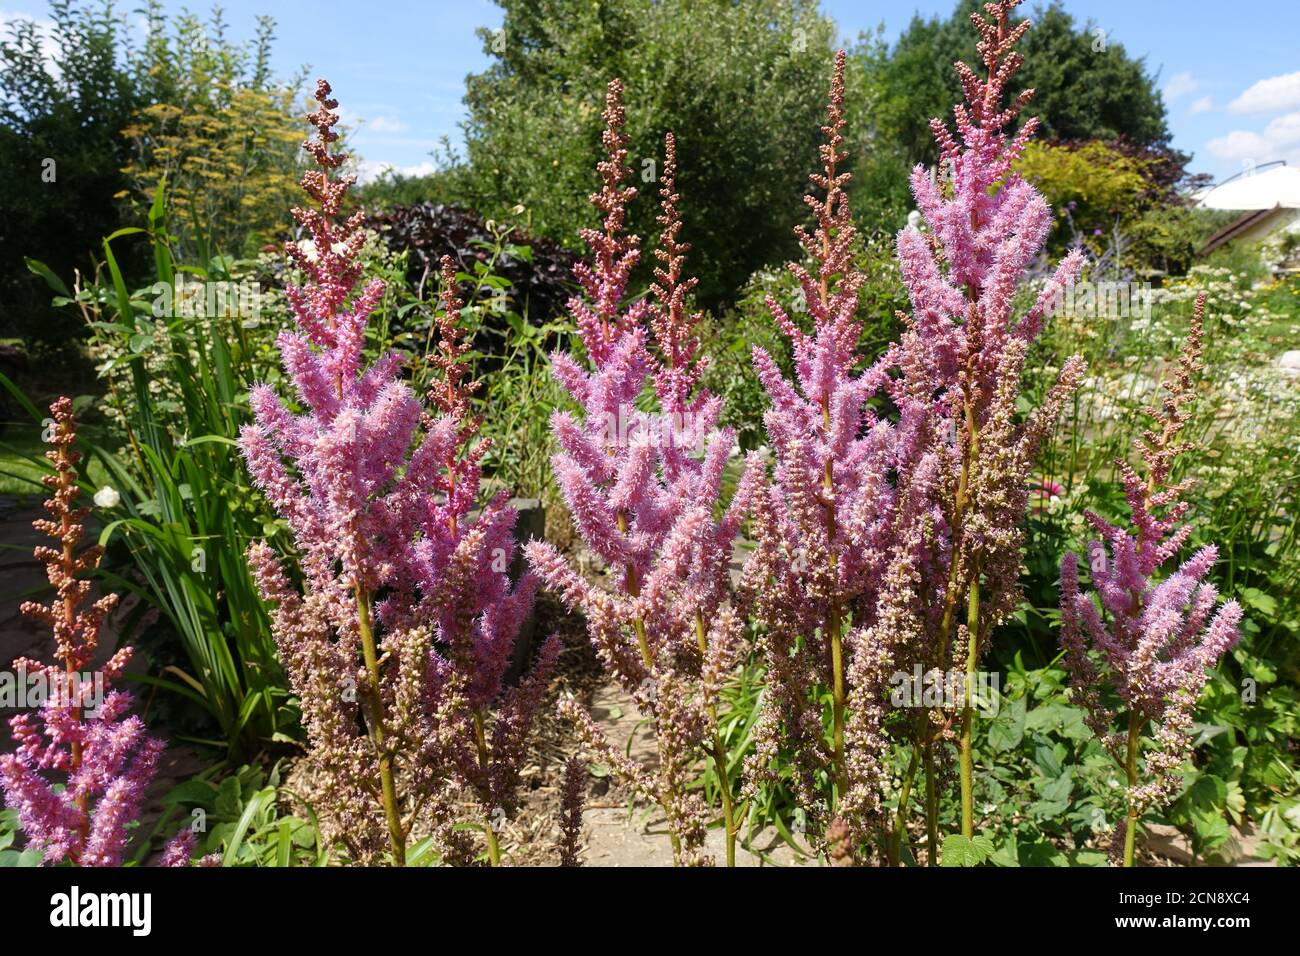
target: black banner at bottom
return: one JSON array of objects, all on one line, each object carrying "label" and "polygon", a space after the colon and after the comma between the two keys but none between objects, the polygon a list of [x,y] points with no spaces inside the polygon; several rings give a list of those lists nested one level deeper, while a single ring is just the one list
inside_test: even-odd
[{"label": "black banner at bottom", "polygon": [[591,941],[627,938],[628,932],[662,943],[722,931],[735,943],[756,942],[770,933],[862,933],[873,937],[882,930],[945,941],[957,936],[988,941],[1039,931],[1061,937],[1200,933],[1224,941],[1242,932],[1291,930],[1300,882],[1294,869],[1256,868],[831,870],[512,869],[303,869],[0,869],[6,929],[25,938],[92,937],[127,947],[152,943],[218,945],[249,943],[323,947],[372,946],[399,935],[427,933],[472,949],[476,937],[488,951],[509,939]]}]

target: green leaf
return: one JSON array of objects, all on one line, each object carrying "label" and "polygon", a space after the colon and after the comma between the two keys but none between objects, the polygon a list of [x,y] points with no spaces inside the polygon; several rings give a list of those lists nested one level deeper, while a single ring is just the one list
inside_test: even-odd
[{"label": "green leaf", "polygon": [[1016,834],[1012,832],[1003,846],[996,849],[989,858],[994,865],[1001,867],[1019,867],[1020,864]]},{"label": "green leaf", "polygon": [[44,416],[28,398],[20,388],[5,375],[0,374],[0,384],[23,408],[36,424],[42,422]]},{"label": "green leaf", "polygon": [[232,865],[237,859],[244,839],[255,817],[267,806],[274,802],[275,794],[273,790],[268,789],[255,794],[245,807],[235,827],[230,841],[223,857],[223,865]]},{"label": "green leaf", "polygon": [[1035,752],[1035,762],[1043,771],[1045,776],[1052,778],[1059,778],[1065,772],[1060,759],[1053,747],[1046,745],[1040,745]]},{"label": "green leaf", "polygon": [[1045,840],[1040,840],[1032,844],[1021,845],[1021,864],[1030,867],[1063,866],[1068,864],[1068,858],[1057,847]]},{"label": "green leaf", "polygon": [[217,816],[227,820],[236,818],[240,815],[243,804],[241,797],[239,781],[236,777],[228,777],[221,783],[217,797],[214,803],[214,811]]},{"label": "green leaf", "polygon": [[41,865],[42,855],[40,851],[32,849],[27,849],[20,852],[9,849],[0,851],[0,868],[9,867],[37,867]]},{"label": "green leaf", "polygon": [[1080,850],[1069,853],[1069,861],[1071,865],[1090,867],[1105,867],[1109,865],[1108,855],[1104,852],[1092,850]]},{"label": "green leaf", "polygon": [[1210,815],[1195,811],[1192,815],[1192,823],[1195,834],[1203,850],[1208,850],[1216,848],[1224,843],[1230,835],[1229,827],[1226,819],[1219,815]]},{"label": "green leaf", "polygon": [[210,806],[218,789],[211,782],[204,780],[192,779],[178,784],[169,791],[164,799],[167,804],[191,804],[199,806]]},{"label": "green leaf", "polygon": [[51,289],[65,299],[70,299],[72,294],[61,279],[46,265],[38,260],[25,257],[24,260],[29,271],[42,278]]},{"label": "green leaf", "polygon": [[1040,787],[1040,795],[1044,801],[1068,801],[1071,794],[1073,782],[1072,771],[1066,770],[1061,776],[1050,780]]},{"label": "green leaf", "polygon": [[1019,746],[1024,736],[1026,717],[1026,699],[1022,697],[1013,702],[1009,707],[1004,707],[990,726],[988,737],[989,745],[995,752],[1002,753],[1012,750]]},{"label": "green leaf", "polygon": [[1277,602],[1275,598],[1255,587],[1247,587],[1242,590],[1240,596],[1243,603],[1270,618],[1275,616],[1277,612]]},{"label": "green leaf", "polygon": [[[946,867],[976,866],[993,853],[992,843],[985,838],[979,836],[972,840],[960,834],[948,834],[944,840],[941,851],[941,866]],[[977,845],[976,840],[982,840],[982,843]]]},{"label": "green leaf", "polygon": [[1213,774],[1199,774],[1187,793],[1188,806],[1194,812],[1219,814],[1226,808],[1227,796],[1227,784],[1223,779]]}]

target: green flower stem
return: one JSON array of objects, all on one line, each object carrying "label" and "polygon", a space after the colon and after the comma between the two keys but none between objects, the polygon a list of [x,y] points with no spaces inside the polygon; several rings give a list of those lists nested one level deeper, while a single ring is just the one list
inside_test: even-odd
[{"label": "green flower stem", "polygon": [[1135,840],[1139,821],[1137,806],[1132,801],[1132,791],[1138,784],[1138,754],[1140,738],[1141,720],[1137,711],[1132,711],[1130,716],[1125,765],[1129,789],[1125,843],[1123,855],[1123,867],[1134,867]]},{"label": "green flower stem", "polygon": [[358,584],[355,591],[358,614],[358,627],[368,679],[373,719],[371,739],[378,756],[380,770],[382,799],[395,866],[405,866],[405,833],[401,820],[394,776],[393,753],[386,743],[386,733],[383,717],[383,707],[378,660],[370,617],[369,598]]}]

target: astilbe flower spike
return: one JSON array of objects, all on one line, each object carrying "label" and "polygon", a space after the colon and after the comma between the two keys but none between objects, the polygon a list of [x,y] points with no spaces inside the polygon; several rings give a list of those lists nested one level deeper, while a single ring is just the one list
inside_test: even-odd
[{"label": "astilbe flower spike", "polygon": [[568,868],[579,867],[581,850],[585,791],[587,772],[585,764],[575,756],[571,756],[565,763],[562,787],[559,826],[560,838],[559,842],[560,866]]},{"label": "astilbe flower spike", "polygon": [[[294,587],[276,555],[261,541],[249,549],[250,564],[263,597],[272,607],[272,627],[294,691],[301,701],[323,833],[330,844],[342,843],[357,862],[404,861],[407,838],[422,812],[429,815],[449,860],[470,852],[450,809],[459,787],[473,795],[485,820],[512,811],[527,732],[559,645],[548,641],[533,674],[516,688],[501,689],[515,639],[534,596],[535,580],[527,575],[512,588],[507,571],[515,549],[512,532],[516,516],[500,494],[472,521],[484,445],[473,441],[478,423],[470,418],[453,283],[446,282],[431,413],[400,378],[405,359],[393,351],[362,367],[365,322],[384,294],[378,279],[355,292],[363,272],[357,256],[363,240],[360,212],[338,222],[352,177],[333,178],[344,157],[332,150],[337,104],[324,80],[317,82],[316,139],[303,145],[320,167],[303,175],[302,186],[319,208],[293,210],[317,251],[310,257],[292,242],[285,248],[306,279],[286,291],[299,331],[281,331],[276,344],[302,413],[287,408],[267,385],[254,386],[250,397],[256,421],[242,429],[240,443],[254,481],[291,527],[302,570],[303,588]],[[489,855],[498,858],[495,830],[488,826]]]},{"label": "astilbe flower spike", "polygon": [[[1066,285],[1077,277],[1084,261],[1076,249],[1062,261],[1028,312],[1015,318],[1012,301],[1026,271],[1040,251],[1051,224],[1051,210],[1037,190],[1012,169],[1038,124],[1030,117],[1014,134],[1009,127],[1034,94],[1026,89],[1004,106],[1005,89],[1024,60],[1014,48],[1029,27],[1028,20],[1012,26],[1007,19],[1019,0],[999,0],[972,14],[984,75],[959,62],[956,67],[966,102],[955,107],[956,136],[939,120],[931,121],[946,179],[936,183],[920,165],[911,172],[912,191],[930,232],[904,228],[898,235],[898,257],[912,306],[900,350],[901,381],[894,387],[901,400],[928,407],[929,420],[922,429],[924,471],[938,468],[934,514],[927,521],[925,556],[912,569],[925,606],[905,611],[925,668],[964,673],[959,746],[963,836],[974,834],[971,684],[991,631],[1016,609],[1030,471],[1036,450],[1084,373],[1080,357],[1069,358],[1043,404],[1021,423],[1016,409],[1027,351]],[[931,709],[917,732],[929,780],[936,771],[933,762],[952,721]],[[930,798],[927,809],[932,858],[938,802]]]},{"label": "astilbe flower spike", "polygon": [[[1131,528],[1122,528],[1089,511],[1087,518],[1101,538],[1089,544],[1091,582],[1096,601],[1080,587],[1077,555],[1066,553],[1061,562],[1062,641],[1073,692],[1087,709],[1090,725],[1127,774],[1127,814],[1112,831],[1111,857],[1129,867],[1133,864],[1136,833],[1142,813],[1167,801],[1178,788],[1177,772],[1191,752],[1190,728],[1196,701],[1208,678],[1208,672],[1238,640],[1242,608],[1233,600],[1219,606],[1216,588],[1205,579],[1219,552],[1214,545],[1202,547],[1161,581],[1160,571],[1186,543],[1193,525],[1183,522],[1191,506],[1182,496],[1192,487],[1191,479],[1170,482],[1175,459],[1195,446],[1180,437],[1190,415],[1201,350],[1205,294],[1198,295],[1189,333],[1160,409],[1149,409],[1155,424],[1138,438],[1135,449],[1145,466],[1145,478],[1126,460],[1117,461],[1131,513]],[[1128,716],[1127,734],[1112,732],[1117,713],[1102,703],[1102,690],[1109,685],[1116,692]],[[1144,752],[1143,744],[1148,722],[1156,727]]]},{"label": "astilbe flower spike", "polygon": [[[611,588],[588,583],[549,543],[531,542],[525,552],[543,581],[586,616],[589,635],[605,667],[653,720],[660,760],[652,775],[611,749],[577,701],[564,700],[560,711],[576,724],[580,735],[632,788],[664,807],[677,863],[710,863],[700,852],[710,813],[696,790],[688,788],[700,755],[713,758],[721,781],[729,863],[734,861],[735,820],[725,758],[716,732],[718,696],[740,650],[741,620],[729,605],[729,557],[754,479],[750,468],[728,508],[720,508],[722,472],[735,442],[731,430],[718,428],[721,399],[696,387],[700,369],[694,328],[698,318],[685,304],[694,280],[681,278],[686,245],[680,240],[675,142],[668,138],[661,190],[664,234],[650,300],[623,305],[628,278],[639,257],[639,238],[624,232],[626,207],[637,191],[621,184],[628,176],[621,82],[609,84],[604,114],[606,159],[598,165],[602,186],[591,201],[604,215],[603,230],[584,230],[593,260],[574,269],[585,296],[569,301],[592,368],[588,371],[566,353],[551,359],[558,379],[580,407],[580,413],[556,412],[551,427],[559,448],[551,463],[582,540],[609,568]],[[634,404],[649,378],[653,381],[658,410],[641,412]],[[655,340],[647,342],[647,319]]]},{"label": "astilbe flower spike", "polygon": [[185,827],[177,832],[173,838],[167,843],[159,857],[157,865],[161,867],[174,868],[181,868],[193,866],[210,868],[223,866],[221,854],[213,852],[193,861],[192,857],[197,841],[197,833],[192,829]]},{"label": "astilbe flower spike", "polygon": [[100,670],[102,683],[87,673],[94,661],[104,620],[116,605],[117,595],[107,595],[84,608],[92,584],[82,575],[97,566],[102,552],[98,545],[79,550],[89,509],[75,505],[78,495],[76,429],[71,400],[63,396],[51,404],[53,448],[45,454],[56,470],[42,480],[54,494],[44,502],[50,517],[33,522],[35,529],[51,537],[58,547],[37,546],[35,556],[46,563],[48,578],[56,593],[50,603],[24,602],[20,611],[52,627],[57,663],[52,665],[26,659],[15,660],[14,669],[42,682],[48,693],[38,713],[20,713],[9,720],[17,751],[0,757],[0,784],[8,806],[17,810],[29,847],[40,850],[47,865],[67,860],[82,866],[116,866],[122,863],[129,836],[165,745],[148,735],[139,716],[128,714],[133,700],[129,692],[111,687],[121,676],[132,655],[129,646],[118,649]]},{"label": "astilbe flower spike", "polygon": [[[795,380],[786,380],[771,354],[755,346],[752,362],[772,404],[763,420],[775,461],[774,472],[753,505],[753,533],[758,542],[744,569],[741,594],[762,625],[759,640],[768,678],[763,710],[753,732],[757,747],[747,762],[747,790],[775,780],[779,753],[790,765],[794,790],[809,819],[824,830],[837,803],[851,798],[856,805],[841,821],[860,837],[863,819],[874,808],[871,793],[884,751],[876,700],[889,654],[867,625],[886,569],[880,559],[890,535],[898,499],[888,477],[896,462],[899,429],[876,413],[869,401],[887,384],[893,349],[866,368],[856,348],[861,331],[858,292],[866,277],[853,266],[856,237],[846,192],[844,82],[845,54],[836,54],[819,170],[810,177],[816,195],[805,197],[817,223],[813,232],[795,231],[815,269],[790,263],[813,329],[806,333],[772,297],[766,305],[793,347]],[[818,687],[829,690],[832,700],[831,737],[825,740]],[[830,801],[820,795],[823,776],[831,783]]]}]

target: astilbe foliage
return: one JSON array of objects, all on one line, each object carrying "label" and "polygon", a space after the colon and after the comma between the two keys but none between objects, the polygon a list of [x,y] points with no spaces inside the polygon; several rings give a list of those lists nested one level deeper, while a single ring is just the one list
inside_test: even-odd
[{"label": "astilbe foliage", "polygon": [[129,692],[113,687],[133,655],[129,646],[118,649],[99,671],[99,686],[88,670],[94,663],[105,618],[117,604],[117,595],[108,594],[85,607],[93,584],[83,575],[97,566],[102,552],[96,545],[78,551],[89,510],[77,506],[79,453],[72,448],[77,435],[71,400],[62,396],[51,405],[50,450],[45,454],[56,470],[42,479],[53,494],[44,504],[50,517],[34,521],[33,528],[51,538],[56,546],[37,546],[35,557],[44,562],[55,594],[49,603],[23,602],[21,612],[52,627],[57,662],[49,665],[29,659],[15,660],[15,670],[43,681],[48,693],[38,713],[19,713],[9,721],[17,749],[0,757],[0,783],[8,806],[16,810],[29,847],[40,850],[47,865],[67,860],[84,867],[121,865],[130,834],[165,745],[147,734],[143,720],[129,712],[133,700]]},{"label": "astilbe foliage", "polygon": [[[293,690],[300,697],[324,838],[343,845],[357,862],[404,861],[407,838],[424,812],[451,860],[471,853],[450,806],[457,794],[468,790],[484,819],[512,812],[527,732],[559,645],[549,641],[534,672],[516,688],[501,686],[515,639],[535,593],[535,579],[527,575],[512,587],[507,571],[515,549],[512,532],[516,516],[501,494],[473,517],[484,447],[466,410],[471,385],[462,378],[457,301],[447,283],[431,413],[401,378],[405,358],[391,350],[363,368],[364,328],[384,289],[377,279],[356,292],[362,274],[357,255],[364,240],[360,212],[338,221],[352,178],[333,176],[345,157],[330,150],[338,117],[328,84],[319,80],[311,121],[317,136],[303,145],[318,166],[303,175],[302,186],[319,208],[292,210],[319,252],[310,259],[292,242],[285,249],[306,279],[286,292],[299,329],[281,332],[276,342],[300,412],[285,406],[268,385],[254,386],[250,397],[256,421],[242,429],[240,441],[253,480],[292,529],[303,584],[298,588],[265,542],[250,547],[250,562],[262,595],[273,606],[272,626]],[[497,860],[496,832],[488,825],[489,853]]]},{"label": "astilbe foliage", "polygon": [[[561,702],[562,712],[576,724],[581,737],[632,787],[664,808],[677,863],[710,863],[700,850],[711,813],[696,789],[688,789],[701,754],[719,757],[716,724],[719,692],[740,651],[741,620],[729,605],[728,562],[751,480],[743,481],[729,508],[721,508],[722,473],[735,442],[731,430],[718,428],[721,400],[697,387],[695,315],[686,304],[692,281],[682,279],[683,256],[675,188],[675,142],[669,137],[661,188],[664,234],[650,299],[624,304],[627,281],[640,256],[639,238],[624,231],[626,209],[637,190],[622,184],[628,175],[621,82],[609,84],[604,114],[606,159],[598,165],[602,187],[590,200],[603,215],[603,228],[583,231],[593,259],[574,268],[585,296],[569,302],[591,366],[590,372],[567,353],[552,356],[553,370],[580,410],[555,412],[551,425],[558,449],[552,460],[555,475],[584,543],[608,568],[609,587],[589,583],[547,542],[530,542],[525,553],[540,576],[572,607],[581,608],[600,661],[653,722],[660,760],[653,773],[611,749],[583,708],[572,697]],[[724,759],[722,775],[730,860],[734,837]],[[652,378],[657,409],[643,412],[634,404]]]},{"label": "astilbe foliage", "polygon": [[[1062,645],[1074,695],[1086,706],[1090,725],[1127,774],[1127,812],[1112,832],[1111,857],[1131,866],[1136,828],[1142,813],[1167,801],[1178,790],[1178,773],[1192,749],[1190,731],[1196,699],[1208,680],[1208,672],[1238,640],[1242,608],[1233,600],[1219,606],[1216,588],[1205,579],[1219,552],[1213,544],[1199,549],[1165,577],[1160,573],[1186,543],[1193,526],[1184,521],[1191,506],[1183,496],[1192,487],[1192,479],[1171,480],[1176,458],[1195,447],[1180,436],[1189,419],[1200,358],[1205,294],[1197,298],[1188,338],[1160,407],[1148,410],[1155,423],[1134,442],[1146,475],[1125,459],[1117,462],[1131,514],[1131,527],[1121,527],[1090,511],[1086,517],[1100,537],[1088,546],[1093,597],[1080,587],[1077,555],[1066,553],[1061,562]],[[1128,717],[1127,734],[1113,730],[1117,713],[1103,702],[1106,688],[1113,689]],[[1155,727],[1145,750],[1142,745],[1148,723]]]}]

